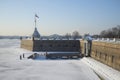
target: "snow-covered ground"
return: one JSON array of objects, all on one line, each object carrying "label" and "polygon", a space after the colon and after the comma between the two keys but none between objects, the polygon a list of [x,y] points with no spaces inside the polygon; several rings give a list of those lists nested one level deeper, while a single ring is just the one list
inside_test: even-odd
[{"label": "snow-covered ground", "polygon": [[[20,55],[24,53],[26,53],[31,54],[31,52],[20,48],[20,41],[18,40],[6,40],[2,39],[1,41],[0,39],[0,80],[100,80],[98,76],[94,73],[92,69],[91,69],[87,66],[82,61],[78,60],[33,60],[25,58],[21,60],[19,58]],[[27,54],[25,54],[26,57]],[[77,62],[80,61],[79,63]]]},{"label": "snow-covered ground", "polygon": [[[40,60],[34,60],[25,58],[27,57],[33,53],[24,49],[21,49],[20,46],[20,41],[18,40],[12,39],[14,40],[2,39],[0,41],[0,80],[100,80],[98,76],[97,76],[95,72],[99,71],[100,68],[101,67],[99,66],[104,67],[100,65],[100,66],[98,64],[100,63],[98,63],[93,60],[88,58],[67,60],[45,60],[45,58]],[[20,60],[20,55],[24,54],[22,53],[25,53],[25,57],[24,59]],[[108,80],[118,80],[120,79],[119,77],[115,78],[112,78]],[[102,76],[107,75],[105,74],[99,74]],[[94,67],[91,67],[91,63],[93,65]],[[112,77],[116,77],[117,76],[112,76]],[[104,68],[103,68],[103,72],[104,72]],[[117,77],[119,73],[118,71]],[[109,73],[111,72],[106,71]],[[105,68],[106,70],[107,68],[107,67]],[[114,73],[116,73],[115,70]],[[99,73],[101,72],[97,72]]]},{"label": "snow-covered ground", "polygon": [[106,65],[91,58],[82,58],[84,59],[80,60],[89,66],[98,74],[103,78],[106,80],[120,80],[120,71],[118,71]]}]

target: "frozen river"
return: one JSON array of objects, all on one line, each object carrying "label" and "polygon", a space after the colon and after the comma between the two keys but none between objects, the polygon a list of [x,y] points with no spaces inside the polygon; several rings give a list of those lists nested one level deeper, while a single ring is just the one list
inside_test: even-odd
[{"label": "frozen river", "polygon": [[0,80],[100,80],[99,78],[90,67],[87,66],[81,59],[77,60],[36,60],[26,59],[26,58],[22,60],[19,59],[19,55],[23,53],[24,52],[30,52],[26,50],[20,48],[20,41],[18,40],[12,39],[14,40],[2,39],[0,41]]}]

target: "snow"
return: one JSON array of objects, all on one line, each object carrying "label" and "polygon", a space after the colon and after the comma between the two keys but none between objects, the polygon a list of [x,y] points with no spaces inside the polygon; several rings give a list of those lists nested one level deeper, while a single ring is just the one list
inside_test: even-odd
[{"label": "snow", "polygon": [[[53,60],[48,59],[46,60],[42,55],[41,59],[34,60],[30,59],[27,59],[28,56],[32,54],[33,54],[33,52],[23,49],[20,48],[20,40],[15,39],[11,40],[7,39],[1,39],[0,42],[0,80],[100,80],[96,73],[100,76],[104,78],[106,80],[120,80],[120,72],[97,61],[91,58],[73,59],[63,60],[65,59]],[[20,59],[20,55],[23,55],[23,53],[25,54],[25,59],[24,57],[21,61]]]},{"label": "snow", "polygon": [[83,58],[82,61],[83,62],[92,68],[95,72],[101,76],[106,80],[120,80],[120,72],[104,64],[102,64],[102,63],[95,60],[91,58]]},{"label": "snow", "polygon": [[[89,67],[80,59],[74,60],[76,59],[68,60],[37,60],[27,59],[26,56],[30,55],[33,53],[30,51],[26,51],[28,50],[22,49],[20,47],[20,41],[18,40],[7,40],[1,39],[0,42],[0,80],[100,80],[99,78],[90,67]],[[23,54],[24,53],[25,53],[25,58],[21,60],[20,61],[19,56]]]},{"label": "snow", "polygon": [[[96,73],[100,76],[106,80],[120,80],[120,72],[114,69],[91,58],[73,59],[63,60],[65,59],[53,60],[48,59],[46,60],[42,55],[41,59],[34,60],[30,59],[27,59],[28,56],[32,54],[33,54],[33,52],[23,49],[20,48],[20,40],[14,39],[0,39],[0,80],[100,80]],[[20,59],[19,56],[24,54],[23,53],[25,54],[25,59],[24,57],[21,61]]]},{"label": "snow", "polygon": [[98,39],[93,39],[93,41],[105,42],[110,43],[118,43],[119,44],[120,43],[120,39],[112,38],[96,38]]}]

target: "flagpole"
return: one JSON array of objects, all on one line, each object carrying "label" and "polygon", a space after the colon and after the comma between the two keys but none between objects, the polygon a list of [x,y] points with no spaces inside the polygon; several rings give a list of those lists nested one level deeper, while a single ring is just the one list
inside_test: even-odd
[{"label": "flagpole", "polygon": [[35,14],[35,29],[36,27],[36,26],[37,20],[36,22],[37,19],[36,18],[40,18],[36,15],[38,14]]},{"label": "flagpole", "polygon": [[35,29],[36,27],[36,16],[35,18]]}]

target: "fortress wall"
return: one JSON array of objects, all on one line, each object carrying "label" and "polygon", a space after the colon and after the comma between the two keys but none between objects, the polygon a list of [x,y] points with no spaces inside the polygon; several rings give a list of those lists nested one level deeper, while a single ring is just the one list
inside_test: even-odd
[{"label": "fortress wall", "polygon": [[104,42],[93,41],[92,44],[92,48],[91,57],[105,64],[107,64],[107,65],[112,67],[118,70],[120,70],[120,44],[116,43],[112,43]]},{"label": "fortress wall", "polygon": [[35,40],[34,43],[33,47],[33,51],[56,51],[69,52],[80,52],[80,45],[78,44],[80,44],[79,40]]},{"label": "fortress wall", "polygon": [[32,51],[33,49],[33,41],[31,40],[21,40],[21,48],[22,48]]},{"label": "fortress wall", "polygon": [[[80,40],[33,40],[35,41],[29,40],[21,40],[21,48],[22,48],[33,51],[54,51],[52,52],[56,51],[71,52],[79,52],[83,54],[85,53],[85,41],[83,40],[78,41]],[[91,57],[105,64],[114,68],[118,70],[120,70],[120,42],[119,44],[117,43],[100,42],[98,41],[92,41],[92,44]]]},{"label": "fortress wall", "polygon": [[57,51],[66,52],[80,52],[80,41],[78,40],[33,40],[35,41],[29,40],[21,40],[21,48],[22,48],[33,51],[52,51],[55,52],[53,51],[59,52]]},{"label": "fortress wall", "polygon": [[85,43],[84,40],[80,40],[80,42],[81,54],[84,55],[84,51],[85,53],[84,49],[85,50],[84,46],[85,48],[84,43]]}]

